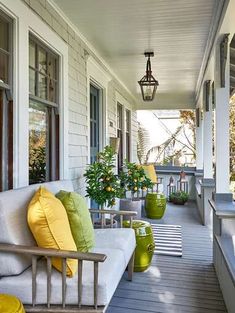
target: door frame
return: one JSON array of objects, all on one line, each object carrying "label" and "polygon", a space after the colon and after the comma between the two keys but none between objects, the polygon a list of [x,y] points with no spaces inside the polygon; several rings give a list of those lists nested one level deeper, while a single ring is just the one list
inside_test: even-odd
[{"label": "door frame", "polygon": [[87,122],[88,130],[88,164],[90,164],[90,85],[92,85],[99,90],[99,119],[100,117],[99,126],[100,130],[99,135],[99,151],[102,151],[104,147],[108,144],[107,116],[106,111],[107,113],[108,91],[108,84],[111,80],[111,76],[100,66],[93,57],[89,55],[87,59],[87,114],[88,118]]}]

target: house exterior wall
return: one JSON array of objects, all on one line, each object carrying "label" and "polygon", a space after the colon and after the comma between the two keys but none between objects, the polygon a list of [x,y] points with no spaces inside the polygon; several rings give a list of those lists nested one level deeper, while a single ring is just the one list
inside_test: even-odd
[{"label": "house exterior wall", "polygon": [[132,97],[109,71],[102,62],[89,48],[76,32],[56,10],[52,6],[47,0],[16,0],[24,2],[26,9],[29,8],[40,17],[45,24],[63,40],[68,47],[68,116],[67,120],[68,142],[68,174],[66,178],[72,179],[74,184],[75,190],[85,195],[85,185],[83,176],[85,167],[89,162],[89,99],[87,96],[87,83],[88,78],[87,73],[87,63],[88,55],[92,56],[100,66],[111,78],[107,88],[106,119],[105,139],[102,146],[109,144],[109,136],[117,136],[116,129],[116,98],[115,94],[117,90],[126,100],[129,103],[132,110],[132,157],[135,162],[136,158],[136,138],[137,122],[135,110],[135,102]]}]

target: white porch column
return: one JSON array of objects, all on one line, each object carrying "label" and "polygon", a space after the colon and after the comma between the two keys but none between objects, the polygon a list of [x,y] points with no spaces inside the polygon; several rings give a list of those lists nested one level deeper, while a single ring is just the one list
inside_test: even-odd
[{"label": "white porch column", "polygon": [[[205,82],[205,91],[204,97],[205,101],[204,106],[203,131],[203,179],[199,181],[201,188],[201,200],[199,204],[199,211],[202,219],[202,223],[207,226],[211,227],[212,223],[212,211],[209,204],[208,200],[212,198],[212,193],[214,189],[213,168],[213,158],[212,125],[212,103],[211,88],[209,80],[208,82]],[[209,92],[209,98],[207,101],[207,92]],[[207,85],[209,86],[207,90]]]},{"label": "white porch column", "polygon": [[229,144],[229,109],[230,85],[229,58],[229,48],[228,53],[225,71],[225,87],[223,88],[217,87],[215,93],[216,112],[215,117],[215,149],[216,171],[216,194],[226,194],[230,193],[229,188],[230,175],[229,162],[230,157]]},{"label": "white porch column", "polygon": [[202,122],[199,116],[199,127],[196,127],[196,169],[198,170],[202,170],[203,168],[203,143],[202,139],[203,135],[203,127]]},{"label": "white porch column", "polygon": [[203,159],[204,179],[212,179],[213,177],[213,156],[212,129],[212,109],[211,96],[209,99],[209,110],[208,112],[204,111],[203,128]]}]

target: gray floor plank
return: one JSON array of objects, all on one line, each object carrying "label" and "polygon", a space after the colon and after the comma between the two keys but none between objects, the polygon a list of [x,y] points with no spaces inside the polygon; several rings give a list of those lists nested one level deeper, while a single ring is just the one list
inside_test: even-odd
[{"label": "gray floor plank", "polygon": [[165,216],[160,220],[149,220],[151,223],[175,225],[182,225],[183,257],[176,257],[160,255],[154,255],[151,266],[145,273],[134,273],[133,282],[128,282],[125,274],[122,279],[110,304],[107,313],[164,313],[227,313],[212,262],[212,242],[210,230],[206,227],[202,226],[194,203],[190,203],[185,206],[176,206],[168,204]]}]

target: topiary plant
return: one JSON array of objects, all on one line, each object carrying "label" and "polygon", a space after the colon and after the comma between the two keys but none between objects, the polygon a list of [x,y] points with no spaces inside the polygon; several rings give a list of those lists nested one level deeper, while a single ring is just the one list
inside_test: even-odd
[{"label": "topiary plant", "polygon": [[104,149],[104,151],[97,154],[97,161],[92,164],[90,164],[86,170],[84,175],[86,179],[87,186],[86,187],[86,193],[87,191],[86,197],[90,197],[92,199],[102,208],[106,205],[111,208],[115,203],[115,198],[119,198],[123,196],[125,190],[121,187],[119,177],[114,174],[115,164],[115,153],[112,147],[106,146]]},{"label": "topiary plant", "polygon": [[178,191],[171,193],[169,197],[169,201],[174,203],[175,204],[179,204],[183,205],[184,204],[188,201],[189,197],[188,193],[187,193],[183,191]]},{"label": "topiary plant", "polygon": [[130,190],[132,199],[134,198],[135,194],[137,194],[137,198],[139,197],[139,193],[142,189],[144,191],[148,189],[153,187],[153,185],[151,181],[146,175],[143,168],[135,163],[127,162],[129,161],[125,160],[123,168],[123,170],[120,174],[120,178],[122,187],[125,189],[125,195],[128,190],[129,192]]}]

